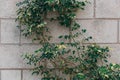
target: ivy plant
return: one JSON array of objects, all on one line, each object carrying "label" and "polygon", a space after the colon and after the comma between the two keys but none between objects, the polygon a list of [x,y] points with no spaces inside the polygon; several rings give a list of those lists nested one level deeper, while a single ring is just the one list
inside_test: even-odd
[{"label": "ivy plant", "polygon": [[[39,80],[120,80],[120,65],[118,64],[114,64],[110,63],[109,65],[107,58],[109,57],[109,47],[102,47],[95,43],[88,44],[84,44],[87,40],[89,43],[89,40],[93,38],[91,36],[87,37],[84,36],[87,30],[85,29],[81,29],[81,26],[77,22],[75,19],[76,17],[76,11],[79,9],[84,10],[85,6],[89,3],[88,1],[70,0],[24,0],[21,2],[17,3],[18,8],[16,21],[20,22],[19,23],[18,27],[20,28],[22,32],[25,37],[31,36],[33,37],[32,39],[33,41],[37,40],[42,47],[38,49],[32,54],[28,54],[23,55],[24,59],[26,60],[28,64],[33,66],[34,64],[33,74],[42,75],[41,79]],[[70,34],[66,35],[59,35],[58,38],[60,39],[69,40],[71,41],[67,43],[60,41],[59,43],[55,44],[56,43],[51,43],[50,41],[52,37],[50,34],[49,26],[46,21],[58,21],[60,25],[65,27],[69,29],[70,30]],[[47,18],[47,15],[52,12],[57,14],[55,17]],[[80,40],[75,39],[80,37]],[[103,64],[98,64],[101,62]]]}]

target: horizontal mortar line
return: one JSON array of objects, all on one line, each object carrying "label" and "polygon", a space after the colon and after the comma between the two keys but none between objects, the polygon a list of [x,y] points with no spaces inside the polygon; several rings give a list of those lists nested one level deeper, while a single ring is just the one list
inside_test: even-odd
[{"label": "horizontal mortar line", "polygon": [[[98,42],[87,42],[82,44],[96,44],[94,43],[99,44],[120,44],[117,42],[111,43],[107,42],[109,43],[105,42],[107,43],[102,42],[104,43],[100,42],[102,43]],[[21,45],[43,45],[41,44],[31,44],[28,43],[24,44]],[[59,42],[57,43],[50,43],[53,44],[59,44]],[[72,42],[67,42],[70,43]],[[67,44],[66,42],[65,44]]]},{"label": "horizontal mortar line", "polygon": [[[42,43],[20,43],[22,44],[16,43],[1,43],[0,45],[19,45],[17,46],[21,45],[19,46],[26,45],[42,45]],[[91,44],[89,43],[94,44],[94,43],[101,44],[119,44],[119,42],[85,42],[85,44]],[[54,43],[50,42],[52,44],[59,44],[59,42]],[[64,44],[70,43],[72,42],[67,42]]]},{"label": "horizontal mortar line", "polygon": [[[35,68],[0,68],[0,70],[33,70]],[[49,68],[48,67],[48,69],[49,69]]]},{"label": "horizontal mortar line", "polygon": [[1,19],[8,20],[12,20],[10,19],[14,20],[17,18],[0,18]]},{"label": "horizontal mortar line", "polygon": [[[102,20],[100,19],[105,20],[120,20],[120,18],[98,18],[92,17],[94,18],[75,18],[75,20]],[[46,18],[49,20],[51,18]]]},{"label": "horizontal mortar line", "polygon": [[120,44],[117,42],[112,42],[114,43],[110,42],[102,42],[104,43],[100,42],[85,42],[85,44],[90,44],[88,43],[95,44],[93,43],[102,44]]},{"label": "horizontal mortar line", "polygon": [[[21,47],[23,45],[44,45],[42,43],[38,44],[40,43],[33,44],[35,43],[23,43],[22,45],[21,43]],[[59,43],[49,43],[52,44],[61,44]],[[66,42],[65,44],[67,44]],[[70,43],[70,42],[69,41],[69,43]]]},{"label": "horizontal mortar line", "polygon": [[0,70],[33,70],[33,68],[0,68]]},{"label": "horizontal mortar line", "polygon": [[[44,45],[42,44],[37,43],[39,44],[33,44],[35,43],[31,44],[33,43],[25,43],[20,45]],[[52,44],[61,44],[59,42],[57,43],[49,43]],[[70,43],[69,41],[68,43]],[[66,42],[65,44],[67,44]]]},{"label": "horizontal mortar line", "polygon": [[93,18],[95,19],[99,19],[110,20],[120,20],[120,18]]},{"label": "horizontal mortar line", "polygon": [[[75,20],[120,20],[120,18],[97,18],[94,17],[90,18],[75,18]],[[48,21],[50,18],[47,18]]]},{"label": "horizontal mortar line", "polygon": [[[101,19],[100,20],[102,19],[107,20],[120,20],[120,18],[96,18],[92,17],[94,18],[74,18],[77,20],[94,20],[99,19],[97,20]],[[14,20],[17,18],[0,18],[2,21],[2,19],[5,20],[12,20],[10,19]],[[50,18],[47,18],[48,21]]]},{"label": "horizontal mortar line", "polygon": [[42,45],[42,42],[41,44],[37,43],[22,43],[19,45]]},{"label": "horizontal mortar line", "polygon": [[[92,18],[75,18],[78,19],[93,19],[95,17],[90,17]],[[0,18],[1,19],[18,19],[16,18]],[[50,18],[45,18],[48,19],[52,19]]]},{"label": "horizontal mortar line", "polygon": [[[85,44],[90,44],[88,43],[94,44],[92,43],[104,44],[120,44],[117,42],[85,42]],[[38,44],[25,43],[21,45],[43,45],[38,43]],[[50,43],[53,44],[59,44],[59,42],[55,42],[57,43]],[[67,42],[64,44],[70,43],[72,42]]]},{"label": "horizontal mortar line", "polygon": [[76,20],[120,20],[120,18],[76,18]]},{"label": "horizontal mortar line", "polygon": [[17,43],[1,43],[1,45],[41,45],[38,43],[21,43],[23,44]]},{"label": "horizontal mortar line", "polygon": [[0,46],[41,46],[43,44],[0,44]]},{"label": "horizontal mortar line", "polygon": [[[82,44],[120,44],[118,42],[112,43],[108,43],[110,42],[106,43],[108,42],[104,43],[103,41],[103,43],[97,42],[86,42]],[[56,44],[60,44],[58,43],[53,43]],[[66,42],[65,44],[67,44]]]},{"label": "horizontal mortar line", "polygon": [[18,43],[1,43],[0,45],[21,45]]},{"label": "horizontal mortar line", "polygon": [[85,44],[120,44],[120,43],[82,43]]},{"label": "horizontal mortar line", "polygon": [[[41,44],[34,44],[30,43],[32,44],[28,43],[23,43],[25,44],[0,44],[0,46],[8,45],[12,45],[21,46],[30,45],[34,45],[38,46],[39,45],[43,45]],[[105,43],[93,42],[87,42],[82,44],[120,44],[120,43],[116,42],[117,43]],[[56,44],[60,44],[58,43],[53,43]],[[52,42],[51,44],[53,44]],[[66,42],[65,44],[67,44]]]}]

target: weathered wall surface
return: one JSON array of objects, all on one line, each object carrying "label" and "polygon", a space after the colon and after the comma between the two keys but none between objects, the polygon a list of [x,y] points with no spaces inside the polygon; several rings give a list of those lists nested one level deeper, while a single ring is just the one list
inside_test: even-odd
[{"label": "weathered wall surface", "polygon": [[[16,27],[17,23],[15,23],[16,11],[15,13],[16,9],[17,9],[15,4],[19,1],[22,1],[20,0],[0,0],[0,80],[34,80],[34,78],[37,80],[36,78],[40,76],[34,77],[36,76],[32,77],[29,71],[29,68],[22,59],[21,57],[22,53],[29,52],[33,52],[36,48],[40,47],[38,45],[34,44],[32,44],[30,40],[25,38],[22,36],[21,35],[20,30],[17,28]],[[88,5],[84,11],[78,11],[77,15],[78,21],[81,25],[83,28],[87,28],[88,34],[89,35],[93,36],[95,41],[99,44],[112,47],[113,48],[111,51],[111,56],[110,61],[114,63],[120,63],[120,0],[90,0],[91,4]],[[52,35],[54,35],[52,42],[58,42],[57,37],[57,35],[62,34],[60,33],[64,34],[69,33],[67,29],[63,29],[59,27],[55,27],[51,29],[53,30]],[[53,24],[50,26],[54,26],[58,24]]]}]

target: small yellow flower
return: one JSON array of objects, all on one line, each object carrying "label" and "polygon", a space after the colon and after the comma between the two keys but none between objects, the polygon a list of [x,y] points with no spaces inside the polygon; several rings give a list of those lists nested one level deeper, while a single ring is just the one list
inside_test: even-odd
[{"label": "small yellow flower", "polygon": [[64,45],[57,45],[58,49],[62,49],[67,47]]},{"label": "small yellow flower", "polygon": [[37,24],[37,28],[39,28],[44,27],[47,23],[48,22],[44,22],[42,23],[38,25]]},{"label": "small yellow flower", "polygon": [[113,63],[111,64],[114,66],[117,64]]},{"label": "small yellow flower", "polygon": [[100,50],[98,50],[98,52],[103,52]]},{"label": "small yellow flower", "polygon": [[103,75],[108,78],[110,77],[107,75]]},{"label": "small yellow flower", "polygon": [[95,47],[95,45],[92,45],[92,47]]},{"label": "small yellow flower", "polygon": [[44,27],[44,24],[41,24],[36,27],[38,28]]},{"label": "small yellow flower", "polygon": [[31,16],[31,13],[26,14],[29,16]]},{"label": "small yellow flower", "polygon": [[32,32],[31,28],[30,27],[29,32]]},{"label": "small yellow flower", "polygon": [[114,67],[112,65],[111,69],[114,70]]},{"label": "small yellow flower", "polygon": [[107,49],[112,50],[114,49],[110,47]]}]

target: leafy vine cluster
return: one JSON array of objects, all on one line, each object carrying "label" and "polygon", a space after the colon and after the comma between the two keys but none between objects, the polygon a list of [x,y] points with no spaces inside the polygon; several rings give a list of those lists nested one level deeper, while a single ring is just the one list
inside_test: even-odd
[{"label": "leafy vine cluster", "polygon": [[[35,53],[31,54],[27,54],[23,55],[28,64],[33,66],[34,64],[33,74],[42,75],[41,79],[39,80],[120,80],[120,65],[118,64],[111,64],[113,63],[108,64],[107,58],[109,57],[109,47],[102,47],[94,43],[95,44],[84,44],[87,40],[89,43],[89,40],[93,38],[91,37],[84,37],[85,32],[86,34],[86,29],[81,29],[81,27],[77,21],[75,20],[76,16],[76,11],[79,9],[84,10],[85,6],[90,3],[88,1],[72,0],[24,0],[21,2],[17,3],[18,8],[17,13],[17,17],[18,18],[15,20],[19,22],[19,26],[18,26],[21,30],[24,36],[26,37],[33,36],[32,40],[35,41],[39,41],[39,44],[43,46],[36,50],[35,49]],[[52,38],[51,33],[49,29],[48,21],[52,22],[53,21],[58,21],[58,23],[62,26],[67,28],[71,31],[70,34],[66,35],[59,35],[58,37],[61,41],[60,42],[56,44],[50,42],[51,38]],[[57,16],[49,18],[46,16],[50,14],[48,13],[55,13],[58,15]],[[67,40],[71,40],[71,42],[66,43],[61,40],[61,39]],[[79,38],[80,36],[80,41],[75,38]],[[104,64],[99,64],[101,62]]]}]

